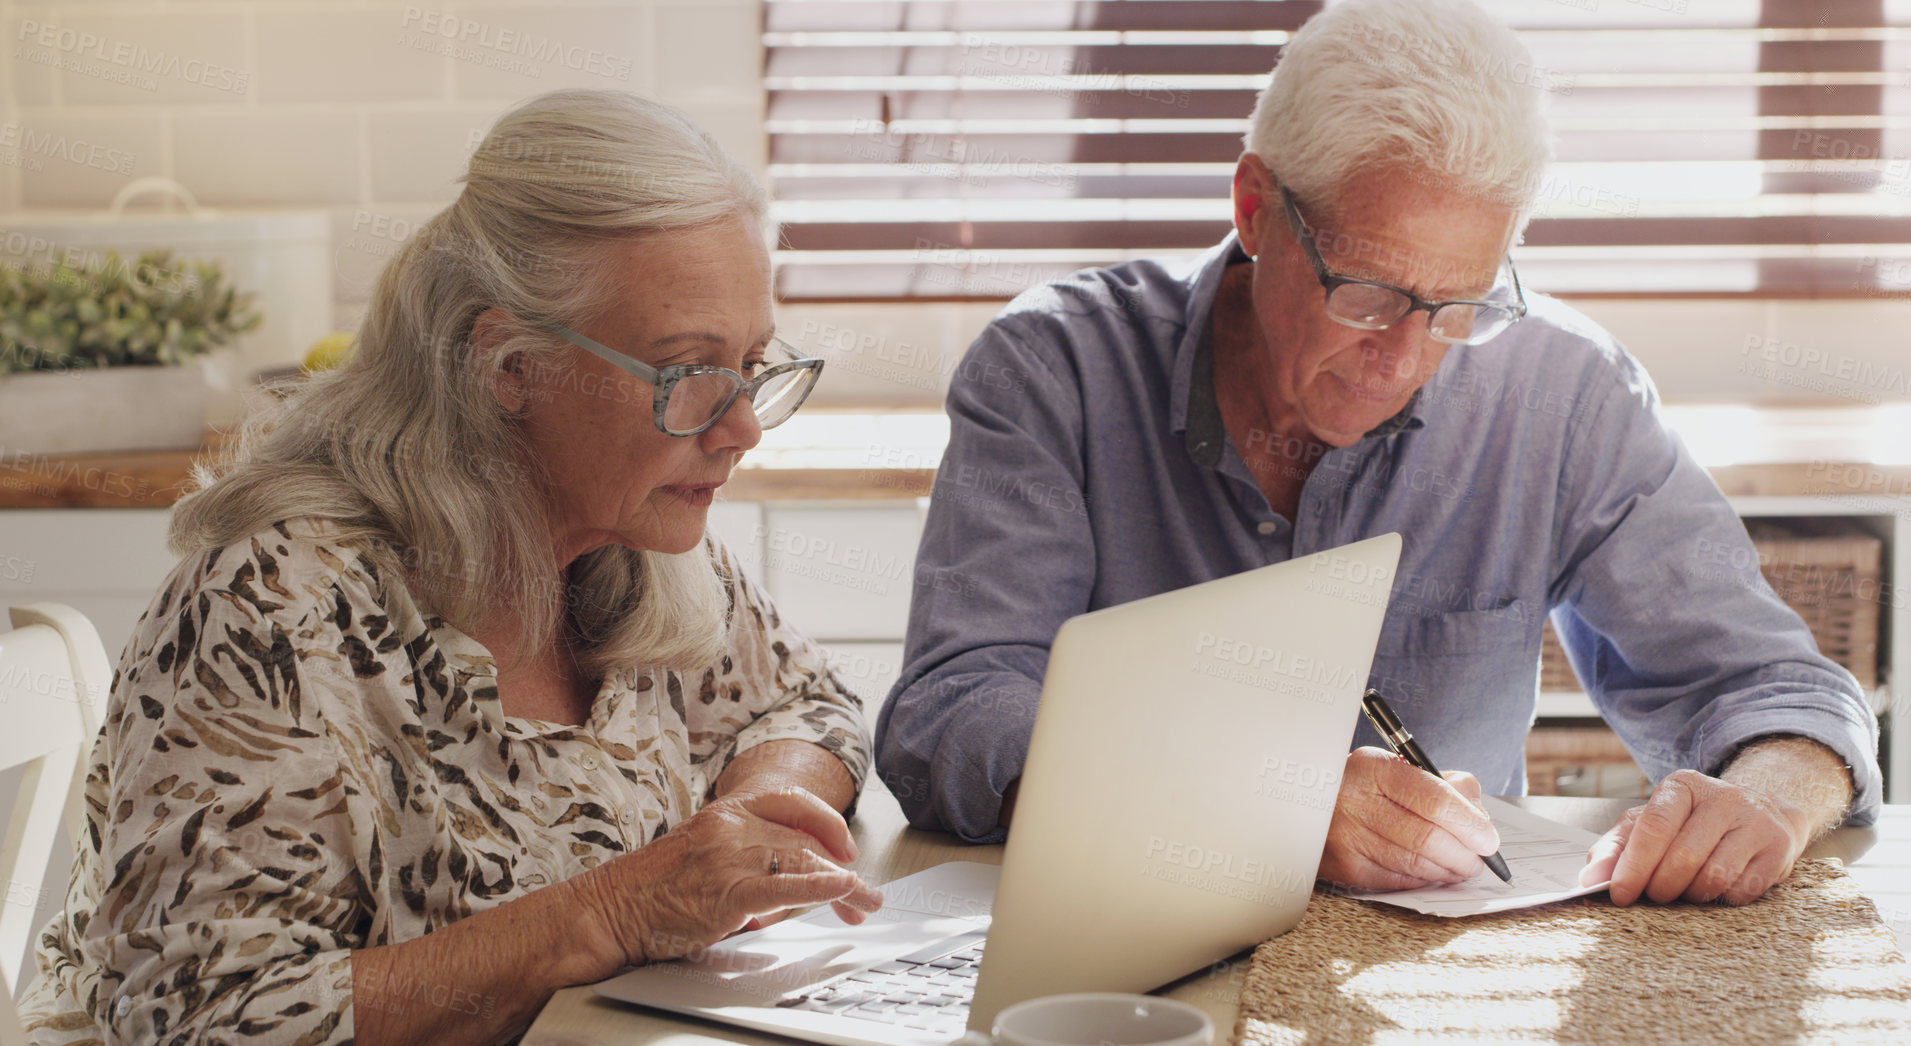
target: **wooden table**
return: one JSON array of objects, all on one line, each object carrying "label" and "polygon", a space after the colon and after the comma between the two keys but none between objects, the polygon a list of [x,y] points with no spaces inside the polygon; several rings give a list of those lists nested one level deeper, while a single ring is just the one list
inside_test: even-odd
[{"label": "wooden table", "polygon": [[[599,998],[586,986],[558,992],[522,1039],[525,1046],[583,1046],[654,1043],[682,1046],[703,1043],[789,1044],[792,1040],[720,1024],[657,1013]],[[1911,955],[1911,805],[1889,806],[1878,828],[1839,829],[1809,851],[1808,855],[1841,857],[1898,936],[1901,949]],[[949,836],[909,829],[893,796],[878,784],[867,788],[852,826],[862,852],[854,868],[868,881],[879,884],[951,859],[1000,864],[1002,846],[966,846]],[[1251,954],[1245,951],[1169,985],[1163,993],[1208,1010],[1217,1030],[1217,1042],[1225,1042],[1233,1028]],[[1632,801],[1536,796],[1516,801],[1542,815],[1593,831],[1604,831]]]}]

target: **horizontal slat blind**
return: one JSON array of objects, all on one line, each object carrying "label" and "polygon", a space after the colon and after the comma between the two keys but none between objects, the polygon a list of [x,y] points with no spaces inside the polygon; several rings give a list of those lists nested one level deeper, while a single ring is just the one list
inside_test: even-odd
[{"label": "horizontal slat blind", "polygon": [[[765,0],[770,176],[784,238],[778,257],[778,290],[786,300],[997,299],[1076,268],[1150,254],[1199,252],[1226,234],[1228,185],[1254,97],[1291,32],[1324,5],[1300,0]],[[1557,162],[1539,187],[1540,206],[1516,257],[1529,284],[1558,294],[1846,297],[1911,291],[1911,0],[1499,0],[1486,5],[1521,31],[1535,62],[1497,72],[1548,94],[1557,135]]]}]

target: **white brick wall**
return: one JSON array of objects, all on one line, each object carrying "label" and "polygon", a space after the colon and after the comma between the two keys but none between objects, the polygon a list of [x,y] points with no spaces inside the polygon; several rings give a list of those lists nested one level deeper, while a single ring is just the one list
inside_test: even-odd
[{"label": "white brick wall", "polygon": [[446,88],[443,56],[400,43],[401,39],[424,35],[402,27],[403,16],[395,18],[390,10],[358,10],[274,11],[262,2],[253,18],[258,64],[258,93],[261,104],[269,108],[292,103],[384,103],[441,101]]},{"label": "white brick wall", "polygon": [[14,137],[61,144],[0,151],[0,211],[52,207],[101,208],[132,178],[159,174],[183,181],[205,206],[327,207],[334,217],[336,322],[352,327],[377,272],[410,228],[450,201],[470,147],[502,112],[529,96],[569,85],[624,88],[677,104],[761,175],[765,153],[758,0],[544,0],[397,3],[384,0],[0,0],[0,117]]}]

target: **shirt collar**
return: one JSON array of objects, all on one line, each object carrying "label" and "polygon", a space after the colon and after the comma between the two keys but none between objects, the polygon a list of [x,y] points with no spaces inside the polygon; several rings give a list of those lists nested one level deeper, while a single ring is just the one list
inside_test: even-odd
[{"label": "shirt collar", "polygon": [[580,726],[505,715],[499,694],[496,663],[492,653],[473,637],[441,618],[432,615],[425,620],[432,640],[445,658],[449,678],[461,682],[475,710],[493,731],[512,737],[548,737],[598,728],[599,722],[615,692],[632,688],[631,669],[622,669],[608,673],[597,689],[589,721]]},{"label": "shirt collar", "polygon": [[492,729],[502,732],[506,729],[506,721],[498,695],[496,666],[491,652],[476,640],[448,622],[434,616],[425,620],[438,651],[444,655],[450,676],[466,683],[465,689],[474,707]]},{"label": "shirt collar", "polygon": [[[1221,278],[1228,266],[1252,261],[1241,246],[1236,232],[1230,231],[1221,243],[1203,255],[1190,289],[1181,339],[1176,348],[1171,395],[1171,431],[1181,433],[1192,459],[1208,468],[1218,467],[1225,431],[1214,395],[1212,316]],[[1390,437],[1402,431],[1423,427],[1426,419],[1421,411],[1423,389],[1417,389],[1401,410],[1366,433],[1363,439]]]},{"label": "shirt collar", "polygon": [[1197,383],[1194,379],[1196,363],[1202,355],[1204,343],[1208,341],[1214,303],[1223,273],[1230,264],[1246,262],[1251,260],[1240,244],[1236,232],[1230,231],[1222,242],[1202,256],[1189,292],[1180,340],[1176,347],[1171,390],[1171,431],[1182,434],[1189,429],[1190,395],[1199,394],[1212,405],[1212,380]]}]

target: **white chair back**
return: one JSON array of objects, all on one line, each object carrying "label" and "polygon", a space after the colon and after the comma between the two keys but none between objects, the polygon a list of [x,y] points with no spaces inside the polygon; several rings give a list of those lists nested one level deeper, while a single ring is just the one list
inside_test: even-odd
[{"label": "white chair back", "polygon": [[19,792],[0,839],[0,879],[7,883],[4,903],[0,903],[0,1046],[25,1042],[14,1000],[28,941],[48,916],[41,885],[62,821],[71,840],[83,838],[86,759],[103,718],[112,671],[96,631],[83,615],[63,604],[37,603],[10,608],[11,631],[0,633],[0,770],[24,767]]}]

